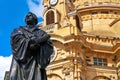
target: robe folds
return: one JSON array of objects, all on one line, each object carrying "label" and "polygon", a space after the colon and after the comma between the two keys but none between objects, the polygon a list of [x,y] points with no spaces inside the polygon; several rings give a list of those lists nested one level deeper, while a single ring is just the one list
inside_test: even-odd
[{"label": "robe folds", "polygon": [[[35,28],[31,30],[26,27],[21,27],[16,29],[12,32],[11,37],[11,41],[12,51],[13,55],[12,62],[9,75],[9,80],[47,80],[46,73],[46,69],[45,71],[46,66],[50,63],[50,57],[53,52],[53,46],[49,36],[46,32],[40,29],[36,28]],[[37,40],[37,44],[35,41],[32,41],[36,39]]]}]

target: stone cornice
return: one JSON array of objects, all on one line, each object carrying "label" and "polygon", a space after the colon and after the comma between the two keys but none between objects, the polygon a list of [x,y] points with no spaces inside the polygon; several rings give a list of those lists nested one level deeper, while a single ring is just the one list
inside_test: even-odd
[{"label": "stone cornice", "polygon": [[[120,50],[120,38],[110,37],[101,37],[93,35],[84,35],[85,40],[83,42],[84,43],[84,47],[85,46],[92,50],[93,51],[99,52],[108,53],[114,54],[118,51]],[[87,41],[86,40],[87,38],[97,40],[101,41],[100,40],[104,42],[110,42],[110,43],[114,45],[112,46],[106,46],[102,45],[104,46],[100,45],[96,45],[95,43],[91,43]]]},{"label": "stone cornice", "polygon": [[112,73],[116,73],[116,67],[105,67],[101,66],[103,67],[99,66],[88,66],[87,65],[86,70],[88,70],[92,71],[90,70],[95,71],[107,73],[109,72]]},{"label": "stone cornice", "polygon": [[[92,51],[106,53],[114,54],[118,52],[120,49],[120,38],[118,37],[105,37],[93,35],[85,34],[81,35],[71,35],[63,37],[59,36],[59,38],[56,36],[54,34],[54,38],[51,39],[55,40],[55,36],[56,38],[57,39],[61,38],[62,39],[61,42],[62,44],[66,44],[73,43],[73,42],[79,44],[77,43],[81,44],[87,48],[91,49]],[[93,40],[97,40],[99,42],[100,41],[104,43],[108,43],[107,42],[111,44],[112,46],[101,45],[87,41],[87,39],[92,41]],[[60,40],[57,40],[57,42],[58,41]]]},{"label": "stone cornice", "polygon": [[120,6],[112,5],[93,5],[95,6],[90,6],[82,7],[75,9],[79,12],[90,11],[101,10],[99,9],[104,10],[119,10],[120,12]]},{"label": "stone cornice", "polygon": [[[64,63],[65,64],[70,62],[70,60],[68,59],[61,59],[50,63],[48,67],[47,66],[47,70],[52,69],[60,68],[61,67],[62,69]],[[54,64],[54,65],[53,66],[53,64]]]}]

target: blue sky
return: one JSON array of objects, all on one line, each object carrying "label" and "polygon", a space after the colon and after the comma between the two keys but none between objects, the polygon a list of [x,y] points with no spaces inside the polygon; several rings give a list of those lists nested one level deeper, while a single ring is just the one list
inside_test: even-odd
[{"label": "blue sky", "polygon": [[[24,18],[26,14],[30,11],[31,11],[37,15],[39,19],[39,21],[43,20],[41,19],[41,15],[39,15],[39,12],[42,13],[39,11],[38,10],[40,4],[41,4],[40,0],[6,0],[8,1],[4,0],[0,0],[0,9],[1,7],[0,12],[1,10],[0,15],[0,56],[9,56],[11,55],[10,40],[10,34],[14,28],[18,27],[22,25],[25,25]],[[37,10],[35,9],[37,6]]]},{"label": "blue sky", "polygon": [[1,10],[0,11],[1,11],[0,14],[0,56],[7,56],[11,55],[10,42],[10,34],[13,29],[21,25],[24,25],[23,18],[28,11],[29,11],[29,8],[27,6],[26,0],[11,0],[13,1],[9,0],[5,1],[7,0],[1,0],[0,3]]},{"label": "blue sky", "polygon": [[10,67],[12,58],[12,55],[10,43],[10,35],[13,30],[14,29],[20,26],[24,26],[25,25],[24,18],[28,12],[32,12],[36,14],[39,20],[40,23],[42,20],[43,7],[42,2],[44,0],[6,0],[8,1],[4,0],[0,0],[0,80],[3,80],[4,79],[4,75],[5,71],[8,71]]}]

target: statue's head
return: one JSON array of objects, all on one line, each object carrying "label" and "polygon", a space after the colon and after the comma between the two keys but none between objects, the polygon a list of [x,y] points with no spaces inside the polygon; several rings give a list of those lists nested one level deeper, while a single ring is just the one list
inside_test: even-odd
[{"label": "statue's head", "polygon": [[29,25],[35,25],[39,22],[38,21],[37,17],[34,13],[30,12],[26,15],[25,20],[26,24]]}]

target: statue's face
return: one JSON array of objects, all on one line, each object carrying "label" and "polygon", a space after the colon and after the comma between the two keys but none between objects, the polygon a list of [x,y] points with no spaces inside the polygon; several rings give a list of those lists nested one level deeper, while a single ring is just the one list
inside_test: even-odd
[{"label": "statue's face", "polygon": [[27,24],[28,25],[36,25],[38,23],[37,16],[34,14],[30,12],[26,15],[25,21]]}]

